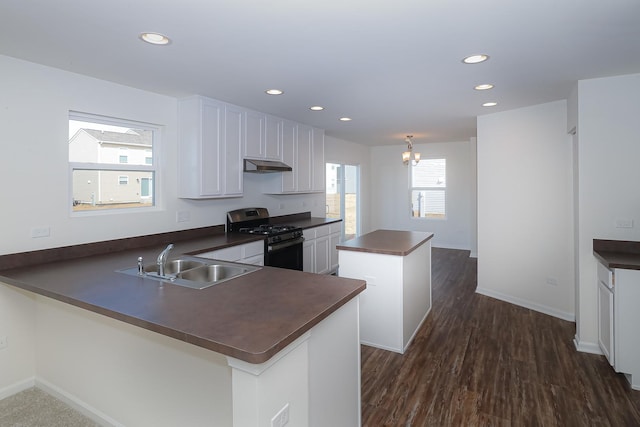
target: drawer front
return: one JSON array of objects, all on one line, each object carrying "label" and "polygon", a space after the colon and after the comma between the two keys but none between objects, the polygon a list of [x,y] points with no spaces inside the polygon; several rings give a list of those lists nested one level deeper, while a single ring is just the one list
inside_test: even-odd
[{"label": "drawer front", "polygon": [[315,228],[316,232],[316,237],[328,236],[331,232],[331,230],[330,225],[325,225],[323,226],[317,227]]},{"label": "drawer front", "polygon": [[614,287],[614,279],[613,272],[606,267],[602,263],[598,263],[597,266],[598,281],[602,283],[606,286],[610,288]]},{"label": "drawer front", "polygon": [[306,240],[312,240],[316,239],[316,229],[314,228],[310,229],[307,229],[303,230],[303,236],[305,239]]},{"label": "drawer front", "polygon": [[342,229],[342,222],[331,223],[330,226],[331,234],[337,233],[341,233]]},{"label": "drawer front", "polygon": [[243,250],[244,252],[242,258],[246,258],[253,257],[259,255],[264,255],[264,241],[258,241],[242,245]]},{"label": "drawer front", "polygon": [[234,246],[230,247],[213,251],[200,254],[196,254],[198,256],[211,259],[215,259],[225,261],[239,261],[242,257],[242,246]]}]

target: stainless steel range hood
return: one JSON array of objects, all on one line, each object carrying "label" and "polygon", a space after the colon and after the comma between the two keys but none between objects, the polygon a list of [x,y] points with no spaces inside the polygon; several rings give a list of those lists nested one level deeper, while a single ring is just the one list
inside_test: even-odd
[{"label": "stainless steel range hood", "polygon": [[277,161],[264,160],[250,159],[244,159],[244,172],[256,173],[260,173],[283,172],[292,171],[292,168],[284,163]]}]

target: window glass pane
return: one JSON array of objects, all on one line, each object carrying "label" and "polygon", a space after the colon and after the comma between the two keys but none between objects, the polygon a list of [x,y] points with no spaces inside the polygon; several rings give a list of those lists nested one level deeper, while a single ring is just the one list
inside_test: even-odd
[{"label": "window glass pane", "polygon": [[[69,162],[109,164],[150,165],[149,152],[153,145],[153,130],[148,130],[122,127],[69,119]],[[126,149],[126,154],[122,152]]]},{"label": "window glass pane", "polygon": [[412,187],[438,187],[442,188],[446,187],[446,159],[422,159],[418,164],[411,167]]},{"label": "window glass pane", "polygon": [[414,190],[411,192],[412,216],[416,217],[438,219],[445,219],[445,190],[433,189],[435,190]]},{"label": "window glass pane", "polygon": [[73,184],[73,211],[81,211],[126,208],[136,208],[153,206],[153,195],[152,188],[153,172],[139,171],[128,172],[128,175],[122,175],[122,171],[112,170],[92,170],[74,169],[72,174]]}]

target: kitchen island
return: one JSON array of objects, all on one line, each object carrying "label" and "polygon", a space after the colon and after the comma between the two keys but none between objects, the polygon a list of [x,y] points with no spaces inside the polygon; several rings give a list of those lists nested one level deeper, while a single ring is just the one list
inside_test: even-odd
[{"label": "kitchen island", "polygon": [[420,326],[426,318],[431,308],[431,239],[434,233],[388,230],[377,230],[336,246],[339,253],[339,277],[362,279],[367,282],[367,289],[360,295],[360,339],[363,344],[401,353],[405,351]]},{"label": "kitchen island", "polygon": [[[32,360],[34,377],[21,379],[0,392],[5,394],[34,384],[67,401],[104,425],[205,426],[269,426],[274,417],[289,418],[289,425],[359,425],[360,401],[358,319],[358,295],[365,287],[364,282],[267,267],[202,290],[196,290],[143,277],[129,276],[116,271],[134,266],[138,256],[152,261],[168,242],[156,245],[40,264],[22,265],[10,256],[0,274],[0,292],[25,305],[24,319],[33,318],[33,352],[16,356]],[[197,254],[228,243],[225,236],[177,241],[172,255]],[[4,350],[11,358],[16,344]],[[25,337],[13,337],[16,343]]]}]

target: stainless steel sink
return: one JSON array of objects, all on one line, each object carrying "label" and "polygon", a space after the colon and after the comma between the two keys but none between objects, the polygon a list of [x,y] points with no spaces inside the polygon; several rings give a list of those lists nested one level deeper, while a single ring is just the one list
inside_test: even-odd
[{"label": "stainless steel sink", "polygon": [[249,268],[237,266],[218,264],[212,264],[189,270],[184,272],[179,275],[182,279],[198,282],[202,282],[206,283],[213,282],[218,282],[245,274],[251,271]]},{"label": "stainless steel sink", "polygon": [[[192,269],[198,267],[202,267],[206,263],[199,261],[183,259],[168,260],[165,266],[165,275],[176,275],[184,271]],[[150,273],[158,273],[158,265],[152,265],[145,268],[145,272]]]},{"label": "stainless steel sink", "polygon": [[167,261],[164,270],[164,276],[159,276],[157,265],[153,265],[145,266],[144,271],[140,274],[137,267],[128,268],[116,271],[124,274],[142,277],[191,288],[196,289],[203,289],[238,277],[255,271],[260,270],[259,266],[243,264],[185,256],[174,260]]}]

